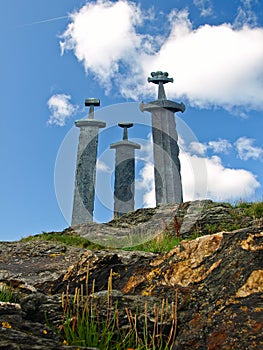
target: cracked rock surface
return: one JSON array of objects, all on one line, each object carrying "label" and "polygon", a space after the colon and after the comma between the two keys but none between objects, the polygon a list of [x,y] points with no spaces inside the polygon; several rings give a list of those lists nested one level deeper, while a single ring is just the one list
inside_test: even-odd
[{"label": "cracked rock surface", "polygon": [[[84,291],[92,289],[93,280],[95,280],[93,300],[102,316],[107,312],[105,302],[107,298],[108,278],[112,273],[112,301],[117,301],[121,320],[125,323],[125,309],[128,308],[142,316],[147,303],[149,322],[154,317],[153,312],[156,305],[161,305],[163,300],[174,306],[176,315],[175,343],[173,350],[197,349],[202,350],[250,350],[263,348],[263,226],[262,219],[254,220],[243,215],[234,216],[229,206],[208,201],[191,205],[184,203],[181,207],[171,206],[165,208],[167,214],[171,209],[171,221],[176,212],[182,228],[182,236],[186,238],[190,236],[195,228],[187,221],[183,224],[183,216],[198,217],[198,228],[204,235],[192,240],[184,240],[169,252],[160,254],[116,249],[92,250],[70,247],[58,243],[45,241],[0,243],[0,289],[9,285],[17,295],[15,303],[0,303],[0,349],[90,349],[86,348],[65,346],[55,330],[62,322],[62,311],[61,296],[67,291],[73,294],[77,287]],[[132,219],[126,217],[124,221],[126,226],[135,225],[136,220],[145,224],[145,219],[135,212]],[[225,225],[240,226],[237,230],[230,231],[221,229]],[[80,235],[87,229],[88,224],[76,227]],[[218,226],[218,233],[208,234],[212,224],[213,230]],[[112,222],[109,226],[118,229],[121,223]],[[153,214],[153,209],[145,215],[151,218]],[[173,226],[173,221],[166,223]]]}]

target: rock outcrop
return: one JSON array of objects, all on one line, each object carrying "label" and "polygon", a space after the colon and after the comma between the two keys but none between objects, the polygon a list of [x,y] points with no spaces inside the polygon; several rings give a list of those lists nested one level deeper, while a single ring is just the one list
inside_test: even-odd
[{"label": "rock outcrop", "polygon": [[158,235],[165,229],[175,236],[179,234],[183,238],[189,238],[200,235],[204,235],[218,232],[223,230],[227,231],[244,227],[249,227],[252,223],[253,217],[241,208],[233,208],[229,203],[215,203],[210,200],[198,200],[190,202],[186,202],[180,205],[174,204],[161,205],[156,208],[140,209],[134,212],[126,214],[120,218],[104,224],[89,223],[75,226],[72,229],[79,235],[91,241],[106,247],[116,248],[131,247],[144,242]]},{"label": "rock outcrop", "polygon": [[[0,349],[76,349],[81,347],[66,347],[55,330],[62,322],[62,311],[61,296],[67,293],[74,294],[77,287],[84,294],[92,290],[92,299],[102,316],[107,312],[105,300],[109,294],[108,278],[111,277],[112,288],[110,294],[113,302],[117,302],[121,324],[125,327],[125,310],[130,309],[132,314],[137,313],[139,321],[145,314],[145,305],[147,305],[149,324],[154,317],[156,307],[162,308],[163,299],[167,305],[167,310],[172,308],[174,317],[166,319],[167,327],[173,322],[174,350],[203,349],[212,350],[231,349],[242,350],[263,349],[263,223],[261,218],[254,220],[241,211],[234,213],[231,206],[224,204],[217,204],[210,201],[199,202],[192,204],[183,204],[179,207],[171,206],[161,209],[167,214],[165,218],[165,229],[173,230],[176,235],[180,224],[182,238],[193,237],[197,230],[205,235],[191,240],[185,239],[170,251],[161,254],[113,249],[94,251],[70,247],[56,243],[44,241],[4,243],[0,243],[0,286],[8,286],[12,288],[17,298],[14,303],[0,303]],[[111,227],[118,229],[134,227],[137,219],[145,227],[146,220],[136,212],[122,218],[122,221],[115,221],[103,226],[103,230]],[[72,228],[84,236],[88,224]],[[211,234],[211,230],[224,227],[232,228],[241,227],[235,230],[226,230]],[[149,209],[144,214],[150,221],[155,213],[155,209]],[[159,226],[164,225],[164,215],[159,216]],[[169,221],[169,209],[171,217]]]}]

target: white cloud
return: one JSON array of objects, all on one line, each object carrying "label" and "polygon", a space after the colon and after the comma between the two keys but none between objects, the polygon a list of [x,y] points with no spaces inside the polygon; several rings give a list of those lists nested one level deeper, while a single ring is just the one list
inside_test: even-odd
[{"label": "white cloud", "polygon": [[102,161],[103,160],[98,159],[96,165],[97,172],[98,171],[100,171],[104,173],[111,173],[112,171],[112,170],[109,165]]},{"label": "white cloud", "polygon": [[188,151],[192,154],[203,156],[204,156],[209,149],[210,149],[215,153],[227,154],[231,149],[232,147],[231,143],[228,140],[224,139],[220,139],[216,141],[210,141],[207,143],[202,143],[195,141],[191,142],[188,148]]},{"label": "white cloud", "polygon": [[259,147],[253,146],[254,140],[250,138],[244,137],[240,137],[235,143],[236,148],[238,153],[239,158],[246,161],[250,159],[259,160],[257,159],[262,159],[263,155],[263,149]]},{"label": "white cloud", "polygon": [[237,15],[234,22],[234,28],[239,29],[245,26],[245,25],[249,26],[253,26],[252,27],[257,25],[257,17],[256,13],[252,10],[253,0],[240,0],[241,4],[241,6],[239,6],[237,11]]},{"label": "white cloud", "polygon": [[253,174],[249,171],[242,169],[237,169],[225,168],[222,164],[220,157],[213,156],[212,158],[207,160],[208,180],[208,197],[212,198],[215,200],[231,200],[243,198],[246,198],[253,195],[255,191],[260,185]]},{"label": "white cloud", "polygon": [[191,153],[204,156],[207,150],[207,146],[206,144],[195,141],[191,142],[189,146],[189,150]]},{"label": "white cloud", "polygon": [[138,175],[139,175],[136,181],[136,189],[143,194],[137,197],[137,201],[141,202],[143,207],[155,207],[156,205],[155,195],[154,178],[153,152],[153,144],[152,133],[149,133],[146,140],[143,143],[142,140],[138,140],[141,146],[141,149],[137,151],[137,160],[143,161],[143,166],[140,170]]},{"label": "white cloud", "polygon": [[48,101],[47,103],[50,110],[51,114],[47,123],[51,125],[53,124],[56,125],[60,126],[64,126],[67,119],[76,113],[77,109],[77,107],[70,103],[71,96],[70,95],[62,94],[56,94],[52,96],[51,96]]},{"label": "white cloud", "polygon": [[[237,200],[241,198],[247,198],[255,193],[256,190],[260,185],[252,173],[243,169],[233,169],[224,167],[220,158],[216,156],[209,158],[205,158],[194,155],[191,155],[187,153],[182,153],[180,157],[183,188],[184,201],[187,201],[195,199],[208,198],[216,201],[219,200]],[[205,161],[206,172],[199,170],[204,168],[204,163]]]},{"label": "white cloud", "polygon": [[[208,198],[217,201],[228,201],[246,199],[254,195],[256,190],[260,185],[254,174],[249,171],[242,169],[236,169],[225,167],[219,156],[204,157],[200,154],[198,155],[187,152],[181,150],[180,155],[183,195],[184,201]],[[144,191],[143,200],[143,204],[146,208],[155,206],[154,171],[153,163],[147,162],[139,173],[139,178],[136,183],[137,191]]]},{"label": "white cloud", "polygon": [[187,152],[181,151],[179,155],[180,160],[181,164],[181,171],[183,194],[183,200],[188,201],[198,199],[202,199],[207,198],[207,169],[206,158],[197,155],[193,155]]},{"label": "white cloud", "polygon": [[146,140],[143,143],[142,141],[144,140],[138,140],[139,144],[140,142],[141,149],[137,151],[137,154],[139,158],[145,160],[143,161],[153,163],[153,141],[152,132],[150,132],[147,136]]},{"label": "white cloud", "polygon": [[256,159],[254,160],[263,159],[263,149],[253,145],[254,140],[246,137],[240,137],[234,144],[234,148],[229,141],[224,139],[220,139],[216,141],[210,141],[206,143],[191,142],[186,151],[180,153],[182,179],[184,200],[190,200],[202,198],[209,198],[213,200],[237,200],[241,198],[247,198],[252,196],[260,185],[254,174],[249,171],[242,169],[237,169],[229,168],[224,166],[220,157],[214,155],[210,157],[205,156],[207,151],[211,149],[214,153],[227,154],[231,149],[235,148],[238,153],[239,158],[243,160]]},{"label": "white cloud", "polygon": [[[247,25],[237,28],[233,25],[224,23],[220,25],[204,25],[194,29],[188,17],[188,12],[173,10],[168,16],[169,35],[160,41],[159,34],[150,32],[146,35],[139,34],[139,27],[143,25],[147,14],[143,13],[139,6],[127,0],[112,1],[102,0],[95,3],[88,3],[77,12],[71,15],[71,22],[62,36],[61,45],[62,53],[66,50],[73,50],[78,60],[82,62],[87,72],[91,71],[99,82],[108,92],[114,83],[123,97],[137,99],[156,95],[156,86],[147,83],[147,78],[151,71],[161,70],[168,71],[175,79],[175,83],[166,85],[168,97],[187,99],[192,105],[201,107],[220,106],[227,109],[242,107],[263,110],[263,28],[252,28]],[[155,45],[157,38],[161,45]],[[115,22],[112,18],[119,18]]]},{"label": "white cloud", "polygon": [[148,162],[144,166],[140,171],[138,180],[136,182],[136,188],[144,192],[143,197],[143,206],[146,207],[155,207],[156,205],[155,197],[154,176],[154,168],[153,164]]},{"label": "white cloud", "polygon": [[201,16],[205,17],[208,16],[212,15],[213,11],[212,3],[211,0],[194,0],[193,2],[196,7],[201,11]]},{"label": "white cloud", "polygon": [[178,13],[171,24],[171,32],[165,43],[157,54],[149,59],[144,68],[145,73],[158,67],[164,67],[175,79],[175,83],[166,86],[170,97],[188,97],[193,106],[208,107],[212,105],[217,105],[228,109],[234,106],[242,106],[263,109],[263,86],[261,82],[263,77],[263,29],[245,27],[239,30],[234,30],[230,24],[224,24],[216,26],[205,25],[193,30],[186,13]]},{"label": "white cloud", "polygon": [[136,34],[135,27],[141,23],[142,19],[142,15],[138,6],[131,2],[124,0],[120,0],[116,2],[106,0],[102,0],[95,3],[88,3],[77,12],[71,15],[72,22],[68,25],[67,29],[62,36],[62,41],[60,42],[62,53],[66,50],[73,50],[78,60],[84,64],[86,72],[90,71],[96,75],[100,82],[107,86],[110,84],[110,79],[117,75],[120,69],[120,61],[127,62],[132,59],[137,48],[142,44],[140,36]]},{"label": "white cloud", "polygon": [[217,141],[209,141],[208,144],[208,148],[210,148],[216,153],[221,153],[226,154],[231,150],[232,146],[230,142],[228,140],[224,139],[220,139]]}]

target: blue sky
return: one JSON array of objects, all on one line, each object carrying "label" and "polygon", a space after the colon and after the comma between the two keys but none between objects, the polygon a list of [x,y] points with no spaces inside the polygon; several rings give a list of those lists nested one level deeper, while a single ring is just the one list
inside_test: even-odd
[{"label": "blue sky", "polygon": [[74,120],[84,118],[88,112],[84,107],[84,98],[93,97],[101,98],[101,107],[96,110],[95,118],[105,120],[107,127],[100,135],[98,171],[98,196],[96,200],[95,217],[98,221],[109,221],[112,216],[112,192],[114,151],[108,149],[110,144],[121,139],[121,131],[116,126],[117,122],[128,118],[136,124],[129,134],[131,139],[142,144],[142,151],[138,155],[136,207],[154,205],[149,116],[138,113],[138,102],[156,99],[156,86],[146,83],[150,72],[158,70],[168,71],[175,83],[165,85],[168,98],[186,104],[186,111],[177,120],[181,152],[182,174],[185,200],[204,197],[216,200],[236,201],[245,200],[253,201],[262,200],[263,176],[262,172],[263,152],[262,132],[263,122],[263,8],[261,0],[235,0],[231,1],[195,0],[90,1],[78,0],[2,0],[0,15],[2,53],[0,57],[1,111],[0,125],[1,201],[0,240],[16,240],[28,235],[44,231],[61,230],[68,226],[70,219],[72,188],[78,132],[74,127]]}]

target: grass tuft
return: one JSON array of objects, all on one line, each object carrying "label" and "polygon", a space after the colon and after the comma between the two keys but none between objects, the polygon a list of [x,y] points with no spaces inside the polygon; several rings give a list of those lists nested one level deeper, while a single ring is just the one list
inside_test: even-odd
[{"label": "grass tuft", "polygon": [[2,289],[0,291],[0,301],[3,302],[15,302],[17,301],[17,297],[16,297],[11,289],[11,288],[6,287],[2,287]]},{"label": "grass tuft", "polygon": [[169,252],[172,248],[180,243],[182,239],[180,237],[172,235],[169,232],[165,231],[163,232],[152,239],[146,242],[132,247],[124,248],[124,250],[131,251],[140,251],[158,253]]},{"label": "grass tuft", "polygon": [[[95,281],[91,291],[86,295],[83,294],[83,288],[76,288],[74,296],[70,296],[67,292],[62,295],[62,303],[63,313],[62,324],[58,327],[63,340],[63,344],[69,345],[89,347],[96,347],[102,350],[125,350],[129,349],[138,350],[170,350],[174,348],[177,328],[177,315],[178,293],[176,290],[175,299],[170,305],[167,300],[163,300],[161,306],[154,305],[153,310],[148,310],[148,305],[145,303],[143,315],[139,315],[126,307],[124,315],[121,319],[119,316],[118,302],[113,303],[112,296],[112,270],[108,280],[108,286],[106,310],[106,315],[103,316],[95,302],[93,297],[95,288]],[[86,289],[88,284],[88,276],[87,274]],[[150,311],[153,317],[149,317]]]}]

